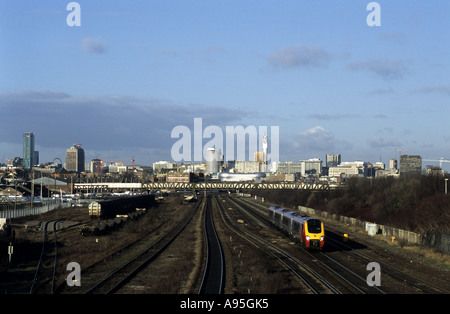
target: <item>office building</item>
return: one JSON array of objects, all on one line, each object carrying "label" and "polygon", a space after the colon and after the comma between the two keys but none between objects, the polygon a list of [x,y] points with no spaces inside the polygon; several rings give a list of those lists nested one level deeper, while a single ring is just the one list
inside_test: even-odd
[{"label": "office building", "polygon": [[341,162],[341,155],[339,154],[327,154],[326,157],[326,167],[338,167]]},{"label": "office building", "polygon": [[102,163],[101,159],[92,159],[90,165],[90,171],[93,173],[97,174],[101,174],[102,172]]},{"label": "office building", "polygon": [[285,162],[279,162],[276,164],[276,168],[278,173],[289,174],[302,173],[302,162],[297,162],[287,161]]},{"label": "office building", "polygon": [[389,162],[389,168],[392,169],[397,169],[397,160],[395,159],[390,159]]},{"label": "office building", "polygon": [[366,162],[360,161],[356,161],[352,162],[341,162],[339,166],[335,167],[330,167],[329,170],[329,177],[341,177],[362,176],[367,177],[368,175],[368,165]]},{"label": "office building", "polygon": [[178,169],[176,163],[172,162],[164,161],[153,162],[153,172],[156,173],[166,173],[170,171]]},{"label": "office building", "polygon": [[214,148],[207,148],[205,152],[206,168],[206,173],[219,173],[223,163],[223,156],[221,150],[222,149]]},{"label": "office building", "polygon": [[418,155],[401,155],[400,158],[400,175],[414,175],[421,174],[422,170],[422,158]]},{"label": "office building", "polygon": [[76,172],[80,172],[85,171],[85,156],[84,149],[82,149],[80,144],[76,145],[74,145],[68,149],[66,151],[66,163],[65,167],[67,171]]},{"label": "office building", "polygon": [[314,176],[318,177],[322,172],[322,161],[319,159],[315,158],[307,160],[301,161],[301,175],[305,177],[310,176]]},{"label": "office building", "polygon": [[33,160],[33,166],[35,166],[39,164],[39,151],[34,151]]},{"label": "office building", "polygon": [[11,159],[7,159],[7,167],[15,167],[22,166],[23,164],[23,158],[17,157],[15,157]]},{"label": "office building", "polygon": [[229,161],[229,168],[232,163],[232,167],[236,173],[253,173],[260,172],[260,167],[261,163],[256,161],[233,161],[230,163]]},{"label": "office building", "polygon": [[254,161],[262,163],[266,162],[265,161],[265,156],[264,152],[255,152],[254,155]]},{"label": "office building", "polygon": [[311,159],[297,162],[288,161],[284,162],[278,162],[274,165],[274,169],[276,169],[276,172],[282,174],[299,174],[304,177],[311,176],[319,176],[322,171],[322,160],[315,158]]},{"label": "office building", "polygon": [[109,168],[109,173],[123,173],[127,171],[127,166],[126,166],[121,162],[116,162],[113,164],[109,165],[108,170]]},{"label": "office building", "polygon": [[35,164],[34,160],[35,158],[35,137],[33,133],[29,132],[23,134],[23,164],[25,169],[31,169]]}]

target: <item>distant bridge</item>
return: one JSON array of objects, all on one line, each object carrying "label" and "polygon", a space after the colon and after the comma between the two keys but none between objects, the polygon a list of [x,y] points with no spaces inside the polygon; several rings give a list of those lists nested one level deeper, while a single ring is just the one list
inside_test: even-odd
[{"label": "distant bridge", "polygon": [[166,182],[144,183],[110,183],[104,182],[102,183],[76,183],[74,188],[78,191],[94,192],[107,191],[125,191],[156,190],[327,190],[336,188],[327,184],[313,184],[294,182],[200,182],[196,183],[186,182]]}]

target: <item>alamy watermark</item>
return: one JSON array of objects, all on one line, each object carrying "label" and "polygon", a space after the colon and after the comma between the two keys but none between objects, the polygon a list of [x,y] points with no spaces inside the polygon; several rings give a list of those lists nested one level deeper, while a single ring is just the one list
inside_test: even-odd
[{"label": "alamy watermark", "polygon": [[81,286],[81,268],[79,263],[75,262],[70,262],[69,264],[68,262],[66,269],[67,271],[71,271],[66,278],[66,281],[67,285],[71,287],[76,286]]},{"label": "alamy watermark", "polygon": [[[80,27],[81,25],[81,5],[77,2],[69,2],[66,7],[66,11],[72,11],[67,15],[66,20],[67,25],[71,27],[75,26]],[[368,15],[366,19],[367,25],[371,27],[376,26],[381,26],[381,5],[377,2],[369,2],[366,8],[367,11],[372,11]]]},{"label": "alamy watermark", "polygon": [[367,11],[371,11],[368,15],[366,19],[366,21],[367,25],[371,27],[376,26],[381,26],[381,7],[379,3],[377,2],[371,2],[367,5],[366,9]]},{"label": "alamy watermark", "polygon": [[378,287],[381,286],[381,267],[379,263],[375,262],[372,262],[367,265],[366,269],[367,271],[371,271],[368,275],[366,279],[367,285],[371,287],[376,286]]},{"label": "alamy watermark", "polygon": [[66,20],[67,25],[71,27],[76,26],[80,27],[81,25],[81,7],[79,3],[77,2],[71,2],[67,4],[66,9],[68,11],[72,11],[67,15]]},{"label": "alamy watermark", "polygon": [[[265,160],[267,164],[279,161],[279,126],[251,126],[225,126],[225,136],[222,128],[216,125],[210,125],[203,128],[203,122],[202,118],[194,118],[194,123],[193,130],[186,126],[180,125],[173,128],[171,133],[171,137],[180,139],[172,145],[171,152],[171,156],[174,161],[178,162],[182,161],[187,162],[201,162],[207,159],[206,149],[214,148],[225,153],[226,160],[253,160],[255,152],[263,152]],[[203,143],[203,139],[210,139],[207,143]]]}]

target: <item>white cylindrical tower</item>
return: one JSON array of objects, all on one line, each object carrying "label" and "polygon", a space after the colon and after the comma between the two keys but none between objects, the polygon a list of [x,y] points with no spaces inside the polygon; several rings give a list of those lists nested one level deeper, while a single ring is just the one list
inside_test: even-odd
[{"label": "white cylindrical tower", "polygon": [[223,161],[223,156],[221,150],[216,148],[207,148],[205,152],[206,168],[206,173],[216,173],[220,172],[220,167]]}]

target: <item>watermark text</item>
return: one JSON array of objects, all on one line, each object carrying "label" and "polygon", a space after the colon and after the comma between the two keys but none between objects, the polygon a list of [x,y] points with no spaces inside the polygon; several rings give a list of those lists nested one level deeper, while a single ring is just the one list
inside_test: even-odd
[{"label": "watermark text", "polygon": [[[227,126],[225,128],[225,136],[221,127],[214,125],[210,125],[203,128],[203,122],[202,118],[194,118],[193,133],[188,126],[179,125],[173,128],[171,134],[171,138],[178,139],[172,146],[171,151],[171,156],[174,161],[178,162],[182,161],[187,162],[202,162],[207,155],[206,153],[207,149],[214,148],[225,153],[226,160],[253,160],[255,152],[261,151],[265,153],[265,162],[275,162],[279,161],[279,126],[271,126],[270,129],[266,126]],[[203,143],[203,139],[209,139],[208,143]]]}]

